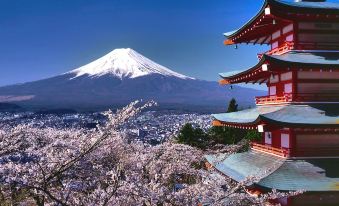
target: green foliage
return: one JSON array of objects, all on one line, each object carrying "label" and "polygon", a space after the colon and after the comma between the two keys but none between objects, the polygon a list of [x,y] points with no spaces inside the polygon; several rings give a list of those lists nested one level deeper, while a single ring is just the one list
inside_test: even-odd
[{"label": "green foliage", "polygon": [[227,108],[227,113],[234,112],[238,111],[238,105],[235,99],[233,98],[232,98],[229,103],[228,110]]},{"label": "green foliage", "polygon": [[178,143],[185,144],[202,149],[207,149],[207,148],[217,144],[222,144],[227,145],[232,144],[236,144],[242,140],[247,139],[251,141],[255,141],[260,140],[261,136],[257,131],[240,129],[225,127],[211,127],[206,133],[200,128],[195,128],[189,123],[183,126],[178,135],[176,139]]},{"label": "green foliage", "polygon": [[[178,143],[186,144],[203,149],[205,149],[210,146],[218,144],[224,144],[226,145],[231,144],[235,144],[239,142],[243,139],[246,139],[252,141],[257,141],[261,139],[261,134],[254,130],[248,130],[226,127],[211,127],[206,133],[200,128],[195,128],[190,124],[185,124],[180,131],[176,139]],[[234,112],[238,111],[238,105],[233,97],[229,104],[227,112]]]},{"label": "green foliage", "polygon": [[260,141],[262,137],[261,133],[257,132],[259,131],[253,130],[249,130],[246,134],[244,138],[251,141]]},{"label": "green foliage", "polygon": [[216,144],[235,144],[242,140],[246,132],[245,130],[227,127],[212,127],[208,132],[209,138]]},{"label": "green foliage", "polygon": [[206,147],[209,141],[209,138],[207,134],[200,128],[193,128],[192,124],[186,123],[180,131],[178,136],[176,137],[178,143],[190,145],[196,147],[203,149]]}]

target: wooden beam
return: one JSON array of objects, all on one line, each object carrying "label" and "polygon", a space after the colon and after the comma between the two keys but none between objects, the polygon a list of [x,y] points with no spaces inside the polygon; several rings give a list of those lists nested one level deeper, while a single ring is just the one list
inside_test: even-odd
[{"label": "wooden beam", "polygon": [[270,35],[268,35],[261,43],[262,46],[270,37]]},{"label": "wooden beam", "polygon": [[271,44],[270,43],[272,40],[271,36],[269,36],[269,38],[263,43],[267,44]]},{"label": "wooden beam", "polygon": [[220,80],[219,79],[219,84],[222,85],[227,85],[232,83],[228,80],[224,79]]},{"label": "wooden beam", "polygon": [[217,120],[213,120],[212,122],[212,126],[224,126],[221,122]]},{"label": "wooden beam", "polygon": [[264,42],[264,39],[265,41],[267,37],[264,36],[264,37],[259,38],[258,43],[261,44]]},{"label": "wooden beam", "polygon": [[260,79],[256,80],[255,80],[250,83],[255,84],[260,80]]},{"label": "wooden beam", "polygon": [[260,38],[256,39],[253,43],[253,45],[257,44]]},{"label": "wooden beam", "polygon": [[232,45],[236,43],[234,41],[230,39],[226,39],[224,42],[224,45]]},{"label": "wooden beam", "polygon": [[259,84],[260,85],[266,81],[266,79],[264,79],[260,81]]}]

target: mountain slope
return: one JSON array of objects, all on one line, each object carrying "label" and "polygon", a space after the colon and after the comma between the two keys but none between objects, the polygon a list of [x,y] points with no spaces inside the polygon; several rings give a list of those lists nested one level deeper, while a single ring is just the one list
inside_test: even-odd
[{"label": "mountain slope", "polygon": [[225,107],[230,98],[235,97],[242,106],[253,105],[253,98],[258,92],[257,90],[247,89],[240,87],[234,87],[234,90],[225,89],[216,82],[212,82],[199,80],[180,74],[153,62],[140,54],[130,49],[118,49],[91,63],[79,68],[58,76],[38,81],[4,87],[0,88],[0,103],[1,97],[12,97],[5,100],[8,102],[14,102],[18,105],[34,109],[49,108],[68,108],[86,110],[104,109],[110,106],[120,106],[137,99],[142,99],[147,100],[152,99],[159,102],[160,105],[173,106],[180,108],[184,105],[219,107]]},{"label": "mountain slope", "polygon": [[74,78],[85,75],[94,76],[102,76],[108,74],[115,76],[121,79],[126,78],[134,78],[151,74],[161,74],[165,76],[169,76],[176,77],[183,79],[190,79],[190,77],[180,74],[169,69],[156,63],[149,59],[143,56],[137,52],[129,48],[125,49],[116,49],[104,56],[88,64],[77,69],[73,70],[68,73],[77,75]]}]

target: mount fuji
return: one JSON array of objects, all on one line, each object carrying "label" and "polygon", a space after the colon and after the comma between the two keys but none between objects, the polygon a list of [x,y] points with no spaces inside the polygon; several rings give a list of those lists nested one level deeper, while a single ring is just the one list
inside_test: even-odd
[{"label": "mount fuji", "polygon": [[188,108],[198,110],[205,108],[225,108],[228,102],[232,97],[236,98],[240,105],[246,107],[253,104],[253,98],[259,91],[252,89],[247,89],[240,87],[236,87],[232,90],[226,89],[222,87],[215,82],[200,80],[178,73],[156,63],[133,50],[129,49],[116,49],[104,56],[86,65],[68,72],[51,78],[20,84],[0,87],[0,102],[13,103],[21,107],[33,110],[50,109],[59,109],[63,108],[80,110],[84,111],[89,110],[98,110],[115,107],[119,107],[137,99],[149,100],[151,99],[157,101],[162,108],[181,109]]},{"label": "mount fuji", "polygon": [[73,78],[76,78],[80,76],[87,75],[92,77],[96,77],[106,75],[110,75],[115,76],[121,79],[130,78],[135,78],[147,75],[154,74],[159,74],[164,76],[181,78],[182,79],[194,79],[181,74],[180,74],[160,65],[145,57],[140,54],[132,49],[128,48],[126,49],[116,49],[104,56],[84,66],[69,72],[77,75]]}]

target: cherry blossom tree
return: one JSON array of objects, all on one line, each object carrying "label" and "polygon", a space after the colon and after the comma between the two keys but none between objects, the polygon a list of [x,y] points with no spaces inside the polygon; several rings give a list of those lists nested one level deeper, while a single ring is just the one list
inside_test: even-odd
[{"label": "cherry blossom tree", "polygon": [[[260,198],[255,198],[244,192],[245,185],[256,180],[256,177],[247,178],[246,182],[236,183],[213,170],[207,170],[204,166],[204,155],[206,151],[170,141],[158,145],[152,146],[131,140],[125,134],[118,132],[118,128],[130,118],[136,115],[142,110],[157,103],[150,102],[138,107],[141,102],[134,102],[116,112],[108,111],[104,113],[108,119],[107,123],[92,130],[75,129],[38,128],[31,125],[20,125],[13,128],[1,128],[0,133],[0,202],[9,205],[112,205],[198,205],[202,203],[207,203],[213,205],[242,205],[246,202],[250,205],[260,205],[272,197],[280,197],[284,195],[275,191]],[[230,154],[240,149],[243,145],[221,146],[219,151]]]}]

